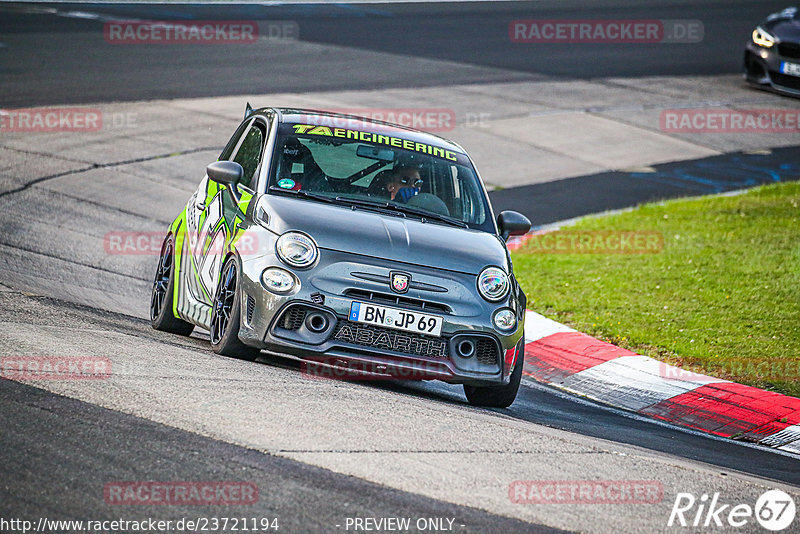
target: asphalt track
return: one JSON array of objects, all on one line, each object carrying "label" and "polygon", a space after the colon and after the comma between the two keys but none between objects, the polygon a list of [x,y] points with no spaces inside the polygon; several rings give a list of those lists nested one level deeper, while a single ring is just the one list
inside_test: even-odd
[{"label": "asphalt track", "polygon": [[[301,377],[295,362],[270,359],[250,364],[214,357],[201,335],[186,339],[154,333],[140,313],[113,314],[104,310],[137,309],[144,299],[153,257],[138,257],[133,268],[90,257],[62,229],[68,214],[84,214],[88,223],[110,218],[109,228],[132,226],[146,213],[148,225],[170,217],[163,205],[142,206],[134,199],[115,198],[117,208],[89,203],[28,184],[2,192],[4,269],[0,282],[0,354],[113,353],[121,375],[106,388],[34,383],[36,387],[0,380],[1,517],[85,518],[198,515],[196,509],[123,510],[102,502],[102,485],[113,480],[252,480],[260,487],[260,501],[247,515],[278,515],[288,531],[334,531],[345,516],[454,516],[467,532],[548,531],[540,523],[561,525],[570,530],[661,531],[676,491],[718,489],[733,499],[746,499],[775,484],[800,485],[797,458],[660,425],[568,397],[544,387],[526,384],[510,410],[477,410],[466,405],[460,389],[442,384],[314,384]],[[346,15],[341,6],[288,6],[267,14],[299,21],[302,41],[336,45],[331,54],[347,52],[342,64],[301,45],[290,56],[263,60],[255,49],[229,62],[229,51],[177,47],[168,58],[159,50],[92,54],[93,41],[80,36],[98,32],[98,22],[71,17],[4,12],[0,24],[0,61],[2,106],[31,105],[340,88],[385,88],[524,79],[540,76],[583,77],[602,72],[629,75],[728,72],[738,69],[739,35],[774,6],[762,2],[630,3],[594,3],[590,9],[573,4],[540,2],[458,6],[350,6]],[[716,160],[656,166],[655,171],[580,178],[494,192],[496,204],[511,206],[524,192],[525,206],[537,224],[655,199],[754,186],[718,172],[751,155],[725,155]],[[528,51],[481,39],[489,26],[505,30],[508,19],[525,15],[573,18],[579,11],[583,17],[702,18],[712,39],[697,48],[654,56],[647,48],[623,50],[601,47],[591,58],[570,48],[548,50],[558,61],[531,58]],[[619,479],[644,473],[665,483],[665,502],[655,511],[628,510],[606,516],[593,508],[525,510],[483,499],[492,478],[504,489],[512,479],[543,475]],[[120,302],[76,305],[79,295],[31,284],[16,273],[29,268],[33,274],[44,265],[90,286],[106,287]],[[797,149],[779,149],[757,162],[765,168],[798,160]],[[47,221],[60,221],[59,233],[43,224],[18,225],[35,204]],[[432,72],[418,58],[454,61],[449,72]],[[435,40],[427,23],[434,18],[446,22],[446,38]],[[360,48],[387,50],[386,64],[358,54]],[[116,6],[108,12],[138,16],[154,8]],[[451,478],[458,464],[474,477]],[[219,12],[191,11],[194,18],[214,18]],[[186,13],[174,7],[151,16]],[[598,195],[597,184],[617,194]],[[508,441],[495,442],[491,436],[495,430]],[[795,168],[784,168],[785,178],[797,175]],[[203,515],[220,515],[220,510],[203,509]],[[413,440],[414,431],[431,442]],[[699,173],[705,181],[685,180]]]},{"label": "asphalt track", "polygon": [[498,190],[490,192],[491,203],[498,209],[516,210],[528,216],[535,225],[542,225],[600,212],[627,208],[642,203],[674,198],[723,193],[781,181],[800,180],[800,147],[785,147],[773,149],[767,153],[750,153],[734,152],[702,159],[667,163],[634,172],[615,171]]},{"label": "asphalt track", "polygon": [[[544,0],[532,2],[499,2],[379,4],[219,5],[204,6],[91,4],[91,9],[79,4],[54,3],[59,15],[33,14],[13,3],[0,8],[0,73],[3,77],[2,106],[15,106],[305,91],[414,87],[551,78],[572,79],[617,76],[684,75],[731,73],[740,71],[744,44],[754,25],[767,14],[785,7],[783,0],[744,1],[738,0],[657,1],[601,0],[590,2]],[[265,39],[254,45],[173,46],[166,50],[160,45],[111,45],[102,41],[103,22],[120,18],[195,20],[221,19],[294,22],[301,40],[291,49],[275,52]],[[513,19],[546,19],[635,19],[700,20],[704,28],[704,41],[694,44],[534,44],[511,43],[507,26]],[[85,12],[102,15],[101,19],[86,18]],[[313,45],[335,46],[322,50]],[[366,51],[386,53],[379,57]]]},{"label": "asphalt track", "polygon": [[[114,520],[120,517],[119,507],[104,502],[103,487],[109,483],[129,480],[184,481],[249,481],[259,488],[257,504],[246,506],[247,517],[278,519],[279,532],[322,532],[343,529],[348,517],[409,517],[452,518],[458,532],[560,532],[553,529],[399,491],[297,462],[255,451],[109,410],[3,379],[0,389],[0,422],[4,428],[2,444],[6,451],[17,451],[14,462],[8,454],[0,466],[2,517],[47,517],[62,520]],[[150,510],[125,511],[126,520],[141,520],[156,516],[160,520],[178,520],[185,517],[199,517],[196,506],[163,506],[156,515]],[[231,512],[228,506],[203,507],[205,517],[225,517]]]}]

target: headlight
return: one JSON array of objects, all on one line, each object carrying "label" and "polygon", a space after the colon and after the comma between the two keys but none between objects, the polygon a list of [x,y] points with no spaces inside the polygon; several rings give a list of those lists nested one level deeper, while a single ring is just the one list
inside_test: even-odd
[{"label": "headlight", "polygon": [[313,264],[317,257],[317,246],[311,238],[298,232],[287,232],[278,239],[276,245],[276,250],[280,259],[288,265],[294,267],[307,267]]},{"label": "headlight", "polygon": [[263,271],[261,278],[263,285],[270,291],[277,293],[286,293],[292,290],[295,285],[295,279],[290,273],[283,269],[272,267]]},{"label": "headlight", "polygon": [[516,317],[514,313],[511,309],[505,308],[496,312],[493,319],[494,326],[499,330],[506,331],[513,329],[516,325]]},{"label": "headlight", "polygon": [[772,47],[776,43],[776,38],[759,26],[753,31],[752,35],[752,39],[754,43],[760,46],[768,48]]},{"label": "headlight", "polygon": [[480,274],[478,278],[478,289],[480,293],[486,300],[494,302],[503,298],[507,295],[509,288],[509,282],[508,277],[500,268],[494,267],[486,267]]}]

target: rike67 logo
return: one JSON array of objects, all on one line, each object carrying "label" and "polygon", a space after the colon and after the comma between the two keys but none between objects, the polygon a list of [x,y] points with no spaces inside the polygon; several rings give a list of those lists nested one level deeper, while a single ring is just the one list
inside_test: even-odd
[{"label": "rike67 logo", "polygon": [[721,503],[719,499],[720,493],[715,493],[711,496],[704,494],[697,498],[690,493],[678,493],[666,526],[713,528],[718,527],[728,527],[741,528],[756,521],[764,529],[775,532],[787,530],[793,523],[796,513],[796,506],[792,497],[783,491],[775,489],[766,491],[757,499],[754,507],[744,503],[739,504]]}]

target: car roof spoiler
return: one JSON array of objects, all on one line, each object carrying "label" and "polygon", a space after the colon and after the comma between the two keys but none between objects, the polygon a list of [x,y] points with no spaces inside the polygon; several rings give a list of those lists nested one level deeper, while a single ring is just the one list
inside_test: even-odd
[{"label": "car roof spoiler", "polygon": [[253,109],[249,103],[250,102],[247,102],[245,111],[244,115],[244,119],[246,119],[253,113]]}]

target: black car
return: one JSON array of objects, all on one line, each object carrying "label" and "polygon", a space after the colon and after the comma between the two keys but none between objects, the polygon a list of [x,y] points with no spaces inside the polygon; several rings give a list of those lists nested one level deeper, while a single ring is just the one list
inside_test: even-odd
[{"label": "black car", "polygon": [[745,79],[751,84],[766,88],[770,88],[781,93],[800,97],[800,13],[796,7],[790,7],[771,15],[754,29],[746,47],[744,59]]}]

